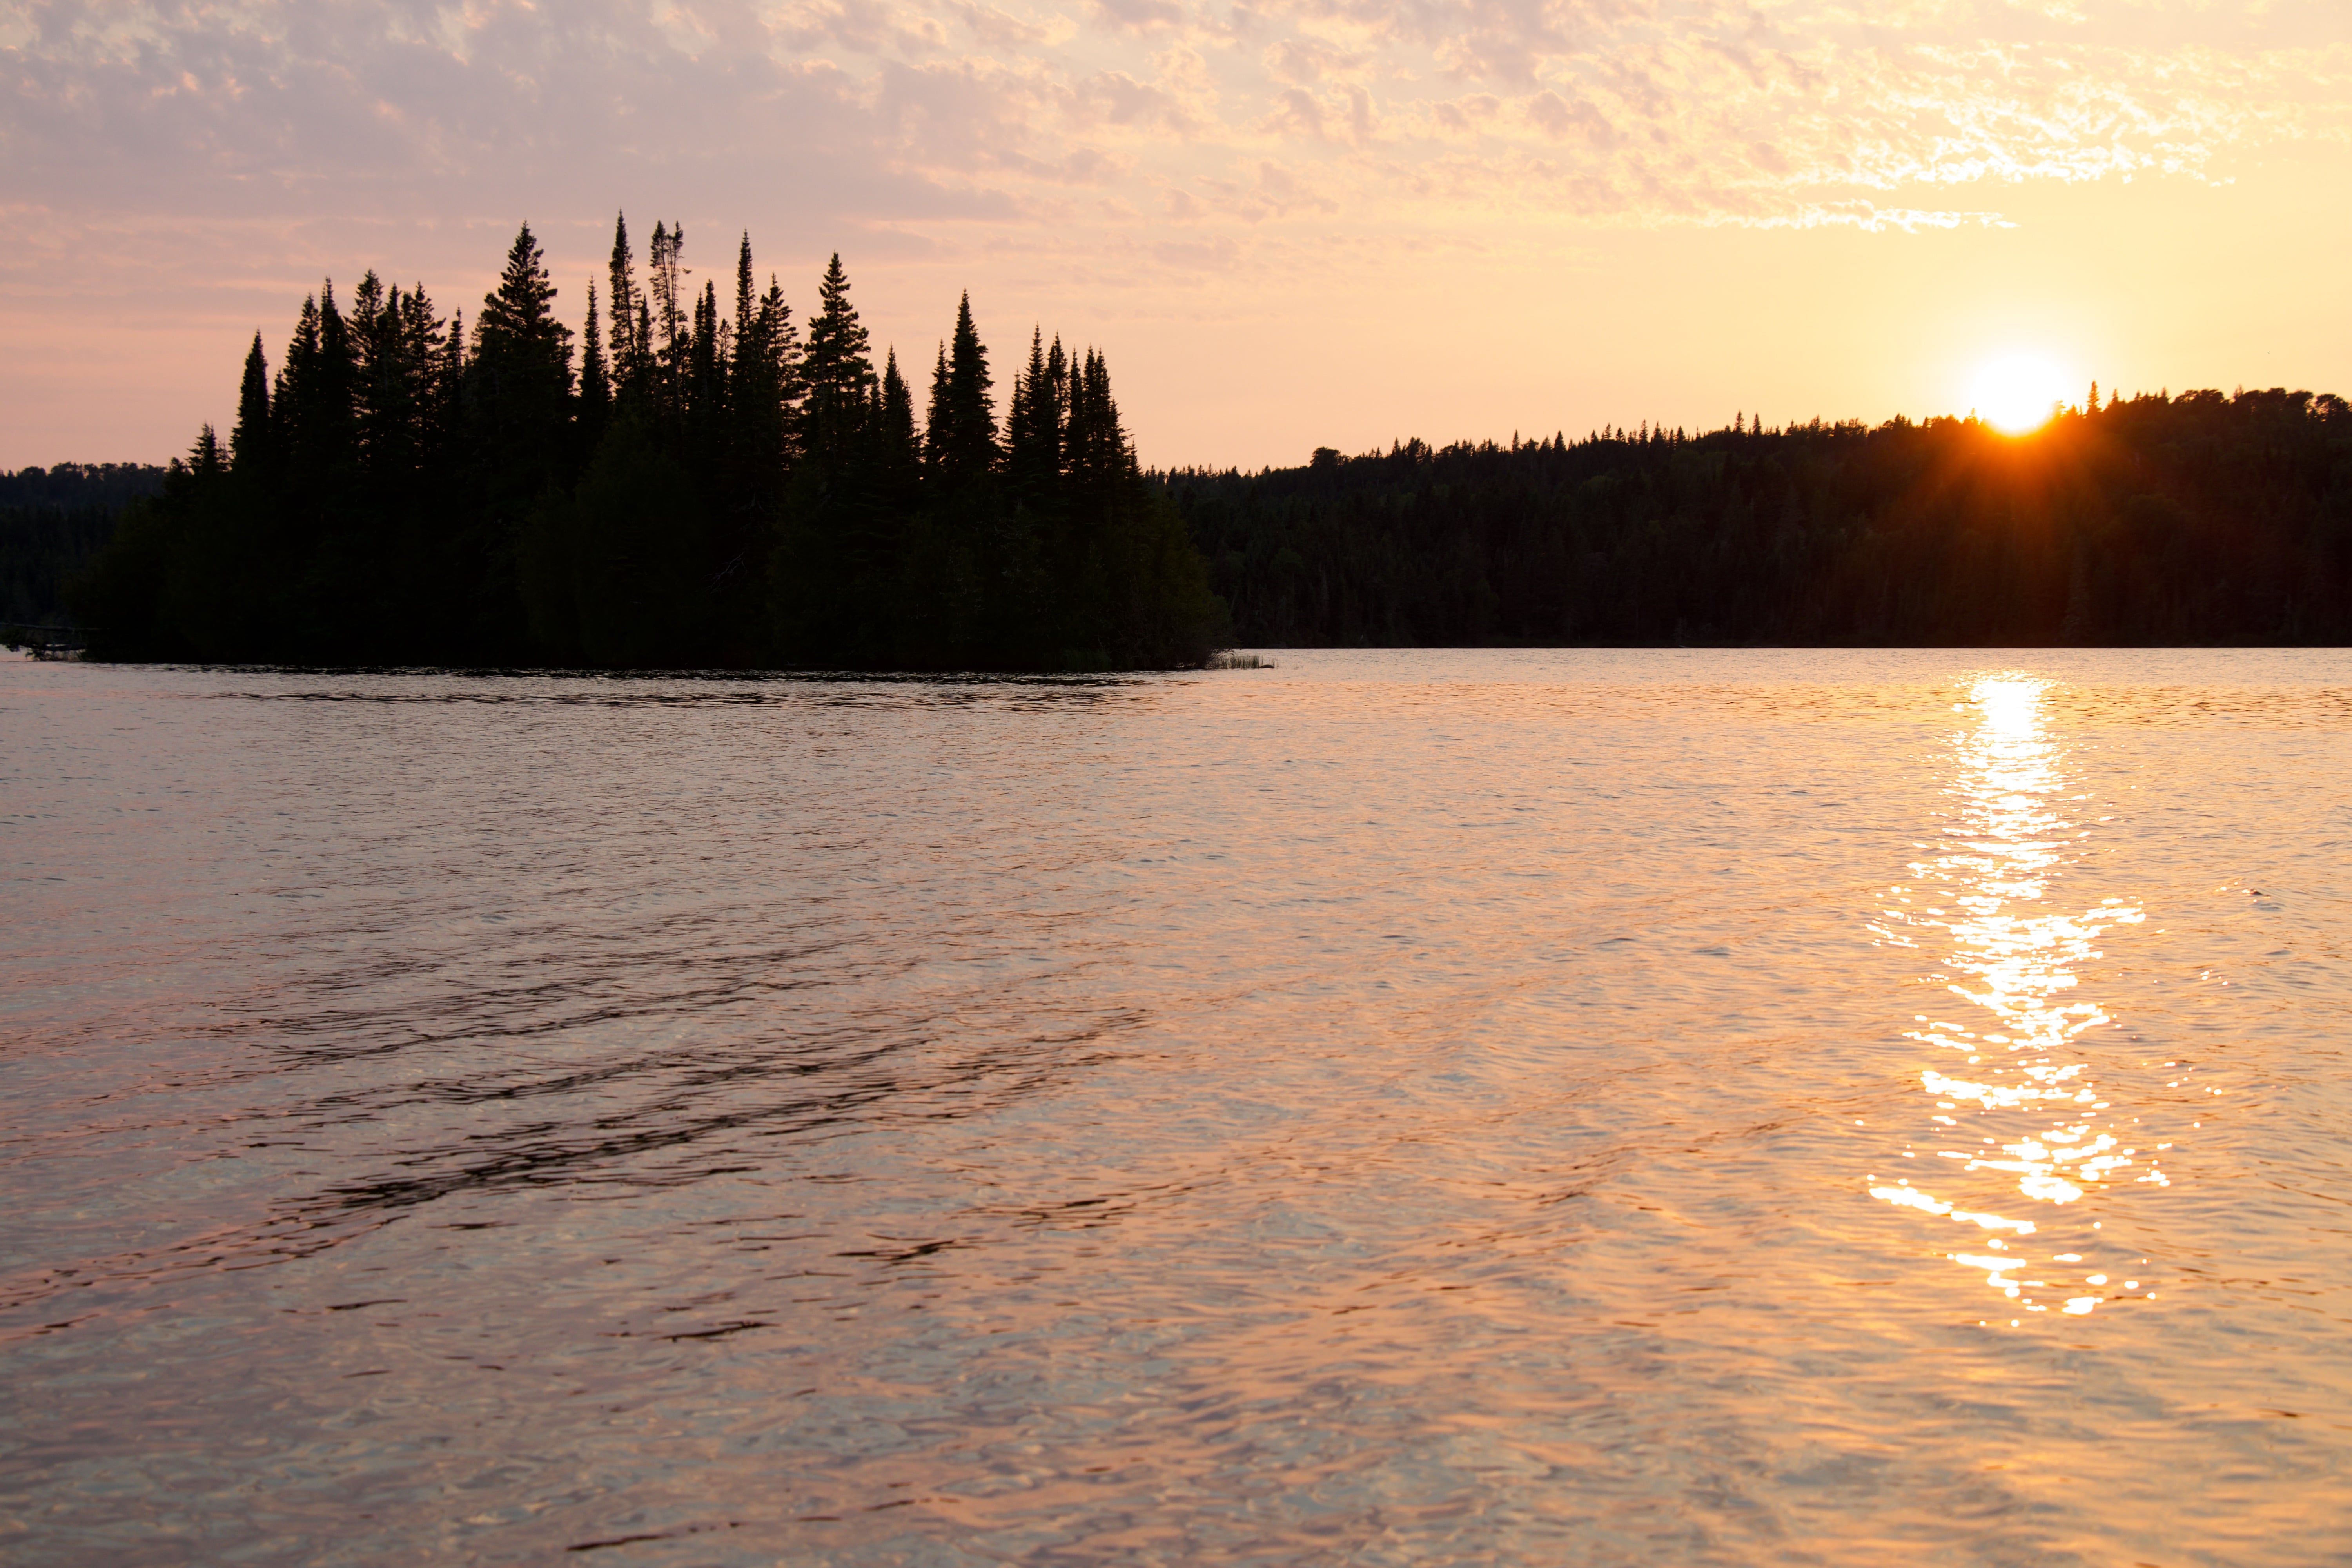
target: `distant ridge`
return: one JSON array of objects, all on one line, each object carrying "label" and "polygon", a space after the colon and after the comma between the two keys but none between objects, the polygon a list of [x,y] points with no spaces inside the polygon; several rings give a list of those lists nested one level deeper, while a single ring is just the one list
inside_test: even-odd
[{"label": "distant ridge", "polygon": [[2095,384],[2084,403],[2027,436],[2007,436],[1972,418],[1731,427],[1693,436],[1666,429],[1432,447],[1417,439],[1355,458],[1320,448],[1306,467],[1249,474],[1184,469],[1153,475],[1183,513],[1244,647],[1735,644],[1984,646],[2352,643],[2352,410],[2340,396],[2276,389],[2099,400]]}]

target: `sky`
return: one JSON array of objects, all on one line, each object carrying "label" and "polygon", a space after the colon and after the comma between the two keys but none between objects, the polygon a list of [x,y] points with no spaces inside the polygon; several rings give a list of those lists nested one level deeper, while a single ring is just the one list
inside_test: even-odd
[{"label": "sky", "polygon": [[539,235],[575,324],[623,210],[641,247],[657,219],[684,226],[688,267],[729,279],[740,234],[803,314],[826,257],[838,250],[876,342],[924,372],[965,289],[1005,384],[1034,326],[1104,350],[1142,459],[1155,467],[1294,465],[1312,451],[1626,427],[1965,414],[1987,363],[2026,355],[2073,387],[2281,386],[2352,394],[2352,4],[2343,0],[792,0],[786,4],[350,0],[68,4],[0,0],[0,466],[163,458],[231,417],[243,350],[258,329],[274,366],[305,294],[374,268],[472,316],[522,220]]}]

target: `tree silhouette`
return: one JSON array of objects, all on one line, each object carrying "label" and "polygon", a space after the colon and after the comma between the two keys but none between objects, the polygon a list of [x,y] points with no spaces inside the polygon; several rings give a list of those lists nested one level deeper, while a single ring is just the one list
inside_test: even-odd
[{"label": "tree silhouette", "polygon": [[[921,428],[895,352],[878,374],[838,255],[829,258],[804,338],[773,276],[761,290],[748,233],[740,239],[730,300],[709,279],[690,290],[677,226],[656,223],[640,285],[624,215],[616,215],[612,258],[588,289],[577,363],[541,244],[525,223],[473,322],[438,317],[426,293],[366,272],[343,312],[330,282],[304,301],[273,382],[259,333],[246,355],[227,450],[207,427],[151,500],[131,505],[73,594],[100,657],[623,665],[856,664],[882,668],[1081,668],[1198,662],[1222,633],[1222,615],[1173,510],[1137,471],[1097,354],[1076,371],[1037,332],[1014,391],[1023,479],[1004,487],[988,359],[966,297],[941,350],[931,416]],[[1091,455],[1075,489],[1057,456],[1067,447]]]}]

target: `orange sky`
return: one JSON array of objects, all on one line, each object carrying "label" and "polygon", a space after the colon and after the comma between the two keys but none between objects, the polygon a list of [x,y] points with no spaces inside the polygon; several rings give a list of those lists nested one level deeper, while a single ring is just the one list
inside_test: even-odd
[{"label": "orange sky", "polygon": [[2281,384],[2351,393],[2352,12],[2337,0],[2223,8],[2199,4],[1643,4],[1637,0],[1076,0],[1069,4],[831,0],[789,5],[326,4],[47,5],[0,15],[0,54],[13,83],[0,129],[0,466],[164,457],[230,415],[242,345],[258,326],[274,363],[304,292],[375,267],[472,314],[520,218],[534,222],[575,316],[623,205],[641,243],[657,217],[686,224],[689,264],[724,268],[740,228],[803,311],[825,253],[840,249],[876,339],[923,367],[963,288],[1002,363],[1035,321],[1105,347],[1142,456],[1153,464],[1297,463],[1308,450],[1657,421],[1682,426],[1965,411],[1979,366],[2004,353],[2039,353],[2074,382],[2134,388]]}]

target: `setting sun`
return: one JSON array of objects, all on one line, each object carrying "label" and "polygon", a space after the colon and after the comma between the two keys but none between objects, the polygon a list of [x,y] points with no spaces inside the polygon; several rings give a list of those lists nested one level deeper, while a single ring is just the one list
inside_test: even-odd
[{"label": "setting sun", "polygon": [[2055,405],[2063,400],[2065,385],[2058,370],[2043,358],[2019,353],[1990,363],[1979,373],[1974,385],[1971,403],[1981,417],[1996,427],[2013,435],[2037,428],[2051,417]]}]

